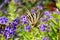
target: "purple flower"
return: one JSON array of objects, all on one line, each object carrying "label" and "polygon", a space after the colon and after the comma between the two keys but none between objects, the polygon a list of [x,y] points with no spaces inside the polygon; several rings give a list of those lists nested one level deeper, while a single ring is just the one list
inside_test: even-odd
[{"label": "purple flower", "polygon": [[51,15],[51,12],[48,11],[44,11],[44,15]]},{"label": "purple flower", "polygon": [[14,35],[16,28],[10,26],[6,26],[6,27],[3,34],[5,37],[7,39],[11,37],[10,35],[14,36]]},{"label": "purple flower", "polygon": [[16,27],[18,25],[12,22],[11,25],[12,27]]},{"label": "purple flower", "polygon": [[[0,24],[4,24],[4,25],[8,23],[8,18],[4,17],[0,17]],[[3,33],[5,29],[5,28],[0,27],[0,33]]]},{"label": "purple flower", "polygon": [[27,19],[23,18],[22,21],[27,21]]},{"label": "purple flower", "polygon": [[48,18],[46,19],[54,18],[50,15],[45,16]]},{"label": "purple flower", "polygon": [[15,31],[12,29],[10,29],[10,35],[14,36]]},{"label": "purple flower", "polygon": [[26,20],[21,23],[25,24],[29,22],[28,21]]},{"label": "purple flower", "polygon": [[23,15],[19,18],[24,19],[26,19],[26,17],[27,16]]},{"label": "purple flower", "polygon": [[43,37],[43,39],[41,40],[50,40],[49,37]]},{"label": "purple flower", "polygon": [[38,5],[37,8],[40,10],[44,9],[41,7],[43,6]]},{"label": "purple flower", "polygon": [[5,30],[9,31],[11,27],[10,26],[6,26],[5,29]]},{"label": "purple flower", "polygon": [[0,17],[0,24],[7,24],[8,22],[8,18],[4,17]]},{"label": "purple flower", "polygon": [[54,11],[54,14],[60,14],[60,11],[56,11],[58,10]]},{"label": "purple flower", "polygon": [[41,19],[42,21],[43,22],[47,21],[47,18],[43,18]]},{"label": "purple flower", "polygon": [[[10,26],[6,26],[5,31],[8,31],[10,34],[11,32],[15,31],[17,29]],[[14,29],[15,29],[14,31],[13,28]]]},{"label": "purple flower", "polygon": [[33,9],[31,9],[31,13],[35,13],[37,12]]},{"label": "purple flower", "polygon": [[45,31],[45,25],[43,24],[41,24],[39,28],[41,31]]},{"label": "purple flower", "polygon": [[24,30],[26,31],[30,31],[31,26],[28,26],[24,27]]},{"label": "purple flower", "polygon": [[[4,31],[3,34],[7,40],[8,39],[9,39],[12,35],[13,37],[16,30],[16,26],[20,23],[20,20],[17,18],[14,20],[13,21],[10,25],[6,26]],[[8,20],[4,18],[2,18],[5,20]],[[1,19],[0,18],[0,20],[1,20]],[[11,36],[10,37],[10,35],[11,35]]]},{"label": "purple flower", "polygon": [[15,18],[17,19],[13,20],[14,23],[19,24],[20,22],[19,18]]},{"label": "purple flower", "polygon": [[52,18],[51,14],[52,13],[48,11],[44,11],[44,17],[45,15],[47,19],[48,19]]},{"label": "purple flower", "polygon": [[24,24],[28,23],[27,17],[24,15],[22,15],[21,18],[22,23]]},{"label": "purple flower", "polygon": [[60,14],[60,11],[58,11],[57,14]]},{"label": "purple flower", "polygon": [[10,38],[10,35],[9,31],[5,30],[3,34],[7,40],[8,39]]},{"label": "purple flower", "polygon": [[19,23],[20,25],[20,22],[19,18],[15,18],[17,19],[13,20],[12,24],[11,22],[12,27],[16,27]]}]

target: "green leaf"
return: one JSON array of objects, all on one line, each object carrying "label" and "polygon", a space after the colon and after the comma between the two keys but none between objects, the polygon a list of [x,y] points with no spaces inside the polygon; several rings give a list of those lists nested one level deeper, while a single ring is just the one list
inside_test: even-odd
[{"label": "green leaf", "polygon": [[15,14],[16,7],[17,7],[14,2],[13,0],[12,0],[9,5],[9,7],[8,14],[11,16],[7,16],[10,20],[10,21],[14,20],[17,14],[16,12]]},{"label": "green leaf", "polygon": [[52,16],[55,18],[59,17],[58,16],[58,14],[54,14],[53,12]]},{"label": "green leaf", "polygon": [[60,15],[58,15],[58,19],[60,19]]},{"label": "green leaf", "polygon": [[57,8],[59,8],[60,10],[60,3],[56,3]]},{"label": "green leaf", "polygon": [[56,27],[50,26],[52,31],[53,35],[57,36],[57,30],[54,28]]},{"label": "green leaf", "polygon": [[0,12],[0,17],[3,16],[3,13]]},{"label": "green leaf", "polygon": [[53,40],[52,34],[50,33],[48,33],[48,35],[50,38],[50,40]]},{"label": "green leaf", "polygon": [[51,19],[51,22],[55,25],[57,25],[57,22],[53,19]]}]

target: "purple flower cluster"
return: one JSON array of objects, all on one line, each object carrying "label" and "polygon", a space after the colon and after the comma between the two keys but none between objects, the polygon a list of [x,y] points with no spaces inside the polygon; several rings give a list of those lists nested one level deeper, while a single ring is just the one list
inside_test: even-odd
[{"label": "purple flower cluster", "polygon": [[50,31],[50,26],[47,24],[42,24],[39,26],[39,30],[43,32],[50,32],[51,30]]},{"label": "purple flower cluster", "polygon": [[27,17],[24,15],[22,15],[21,18],[22,23],[24,24],[28,23]]},{"label": "purple flower cluster", "polygon": [[14,20],[13,21],[8,27],[7,25],[4,31],[4,35],[6,39],[7,37],[7,40],[10,36],[9,35],[15,36],[14,35],[16,28],[17,25],[21,23],[20,22],[19,18],[17,18]]},{"label": "purple flower cluster", "polygon": [[[0,17],[0,34],[2,34],[6,25],[7,23],[8,25],[8,18],[7,18],[3,16],[4,17]],[[2,27],[3,24],[4,27]]]},{"label": "purple flower cluster", "polygon": [[[28,22],[27,17],[24,15],[22,15],[21,18],[21,20],[23,24],[27,24]],[[25,31],[29,32],[31,27],[32,26],[25,26],[24,29]]]},{"label": "purple flower cluster", "polygon": [[[16,26],[18,26],[18,24],[20,24],[20,21],[19,18],[17,18],[15,20],[14,19],[12,23],[9,24],[10,24],[5,26],[5,29],[3,30],[0,28],[0,32],[2,32],[6,39],[10,38],[11,35],[14,36],[15,30],[16,30]],[[0,17],[0,24],[7,24],[8,23],[8,18],[5,17]],[[2,32],[3,31],[3,32]]]},{"label": "purple flower cluster", "polygon": [[4,35],[6,39],[10,38],[10,35],[14,36],[14,35],[16,28],[10,26],[6,26],[6,27],[3,34],[4,34]]},{"label": "purple flower cluster", "polygon": [[51,16],[52,13],[48,11],[44,11],[44,16],[48,19],[52,18],[52,14]]}]

